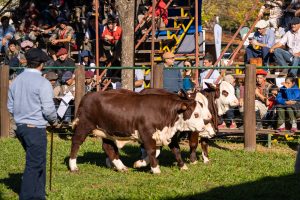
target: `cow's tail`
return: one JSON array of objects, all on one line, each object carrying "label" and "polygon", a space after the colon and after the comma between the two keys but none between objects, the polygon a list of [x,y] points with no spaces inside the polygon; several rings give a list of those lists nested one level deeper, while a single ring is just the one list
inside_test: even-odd
[{"label": "cow's tail", "polygon": [[77,116],[72,122],[72,130],[75,130],[76,126],[78,125],[79,119]]}]

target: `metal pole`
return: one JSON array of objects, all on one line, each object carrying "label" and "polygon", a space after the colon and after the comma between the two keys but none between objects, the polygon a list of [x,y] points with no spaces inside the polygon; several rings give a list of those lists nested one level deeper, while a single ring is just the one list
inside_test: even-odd
[{"label": "metal pole", "polygon": [[8,111],[7,104],[8,98],[9,78],[9,66],[5,65],[1,66],[0,67],[0,110],[0,137],[9,137],[10,119],[10,115]]},{"label": "metal pole", "polygon": [[154,68],[154,49],[155,45],[154,40],[156,31],[155,18],[155,12],[156,4],[156,0],[152,0],[152,31],[151,40],[152,38],[151,45],[151,86],[153,89],[154,83],[154,70],[157,70],[155,69]]},{"label": "metal pole", "polygon": [[[198,21],[199,23],[199,16],[198,16],[199,14],[198,9],[199,5],[198,4],[198,0],[195,0],[195,67],[199,67],[199,42],[198,44],[199,40],[199,32],[198,28],[199,24]],[[196,81],[196,83],[195,87],[198,87],[199,85],[198,77],[199,75],[199,71],[197,68],[195,71],[195,77],[194,77]]]},{"label": "metal pole", "polygon": [[53,160],[53,130],[51,130],[51,137],[50,152],[50,172],[49,187],[51,192],[52,190],[52,173],[53,169],[52,171],[53,165],[52,166]]},{"label": "metal pole", "polygon": [[244,135],[245,133],[244,140],[244,147],[246,151],[255,151],[256,147],[256,125],[255,104],[255,96],[256,70],[256,66],[254,65],[248,65],[246,66],[245,81],[245,87],[244,108]]},{"label": "metal pole", "polygon": [[[97,0],[95,0],[96,13],[95,14],[96,36],[96,46],[95,44],[96,50],[96,66],[99,67],[99,21],[98,23],[99,17],[99,1]],[[96,78],[97,76],[96,80],[97,90],[98,92],[100,88],[99,87],[99,82],[100,80],[98,79],[99,73],[99,69],[96,69]]]}]

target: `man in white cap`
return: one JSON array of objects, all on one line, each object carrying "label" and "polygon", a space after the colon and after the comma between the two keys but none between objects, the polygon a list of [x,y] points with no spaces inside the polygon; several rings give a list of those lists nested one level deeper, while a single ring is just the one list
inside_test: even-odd
[{"label": "man in white cap", "polygon": [[273,30],[268,28],[269,24],[270,23],[264,20],[260,20],[255,26],[257,30],[254,34],[253,38],[249,38],[250,45],[246,48],[246,63],[250,63],[250,59],[252,58],[256,58],[261,57],[263,60],[263,65],[267,67],[270,55],[269,52],[270,48],[274,45],[275,41],[275,34]]}]

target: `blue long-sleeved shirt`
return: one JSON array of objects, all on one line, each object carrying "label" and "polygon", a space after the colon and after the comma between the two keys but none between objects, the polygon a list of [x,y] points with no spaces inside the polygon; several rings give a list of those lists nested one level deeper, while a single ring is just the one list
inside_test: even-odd
[{"label": "blue long-sleeved shirt", "polygon": [[275,34],[273,30],[271,29],[266,29],[266,34],[261,36],[259,32],[255,32],[254,35],[254,39],[255,39],[260,43],[268,45],[265,47],[270,48],[275,44]]},{"label": "blue long-sleeved shirt", "polygon": [[36,69],[25,69],[25,71],[18,76],[12,83],[9,89],[7,106],[9,111],[13,116],[17,124],[27,124],[34,125],[41,128],[47,126],[47,121],[52,122],[57,119],[57,115],[55,107],[53,100],[53,90],[51,85],[48,80],[41,76],[41,72]]},{"label": "blue long-sleeved shirt", "polygon": [[279,104],[284,105],[286,105],[286,101],[292,100],[295,101],[300,101],[300,90],[296,84],[294,86],[290,88],[286,88],[285,86],[281,87],[279,92],[276,98],[276,102]]},{"label": "blue long-sleeved shirt", "polygon": [[183,86],[182,80],[182,76],[180,71],[179,69],[165,68],[164,67],[163,74],[163,88],[168,91],[171,92],[178,92]]}]

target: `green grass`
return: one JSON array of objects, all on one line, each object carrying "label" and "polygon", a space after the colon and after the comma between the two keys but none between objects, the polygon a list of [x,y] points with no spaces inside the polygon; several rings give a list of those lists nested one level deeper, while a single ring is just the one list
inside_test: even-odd
[{"label": "green grass", "polygon": [[[78,165],[81,170],[77,173],[69,173],[67,165],[71,141],[54,137],[54,154],[52,191],[49,191],[49,178],[47,182],[47,189],[48,199],[202,199],[221,200],[259,199],[263,200],[270,199],[295,200],[300,199],[300,177],[293,174],[295,158],[295,151],[284,145],[276,145],[271,150],[259,145],[257,152],[253,153],[243,151],[243,144],[219,142],[214,142],[210,148],[211,163],[207,165],[200,162],[196,165],[188,165],[189,171],[180,171],[174,164],[174,157],[168,149],[164,149],[159,158],[162,173],[158,175],[149,174],[149,167],[141,170],[132,169],[133,162],[139,158],[139,148],[135,145],[125,146],[121,153],[124,164],[130,167],[129,172],[125,173],[116,172],[105,167],[105,156],[102,150],[100,141],[95,138],[88,138],[79,151],[78,160]],[[2,139],[0,143],[0,199],[16,199],[25,162],[23,149],[16,139]],[[183,153],[184,158],[188,158],[188,150],[184,148]],[[48,156],[50,152],[50,142],[48,142]]]}]

